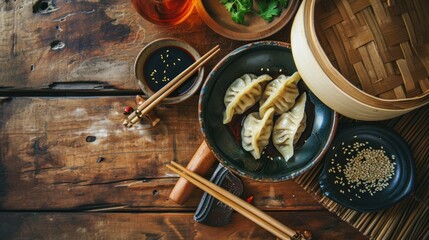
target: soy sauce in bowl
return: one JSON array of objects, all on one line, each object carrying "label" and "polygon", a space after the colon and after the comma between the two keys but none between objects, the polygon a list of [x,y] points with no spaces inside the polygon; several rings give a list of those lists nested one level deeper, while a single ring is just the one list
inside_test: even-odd
[{"label": "soy sauce in bowl", "polygon": [[[134,66],[135,76],[140,87],[147,97],[151,96],[169,83],[178,75],[194,63],[200,57],[199,53],[186,42],[182,40],[173,38],[163,38],[154,41],[145,46],[138,55]],[[203,81],[204,70],[202,66],[198,71],[184,82],[169,95],[161,101],[166,104],[174,104],[185,100],[194,94],[199,88]]]},{"label": "soy sauce in bowl", "polygon": [[[144,64],[143,72],[145,81],[152,92],[156,92],[162,88],[172,80],[178,75],[195,62],[195,60],[189,52],[184,49],[180,47],[172,46],[163,47],[156,50],[151,54],[148,57]],[[187,92],[194,84],[198,74],[196,73],[188,79],[168,96],[171,97],[179,96]]]}]

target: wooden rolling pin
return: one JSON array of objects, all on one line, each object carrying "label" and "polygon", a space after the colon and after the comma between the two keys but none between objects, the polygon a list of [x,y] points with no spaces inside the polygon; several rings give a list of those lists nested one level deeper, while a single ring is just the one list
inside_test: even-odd
[{"label": "wooden rolling pin", "polygon": [[[186,168],[193,172],[194,172],[200,175],[204,175],[214,163],[216,159],[215,157],[204,140],[191,159]],[[169,196],[170,199],[177,203],[181,205],[186,201],[192,192],[196,187],[185,179],[181,177],[176,184]]]}]

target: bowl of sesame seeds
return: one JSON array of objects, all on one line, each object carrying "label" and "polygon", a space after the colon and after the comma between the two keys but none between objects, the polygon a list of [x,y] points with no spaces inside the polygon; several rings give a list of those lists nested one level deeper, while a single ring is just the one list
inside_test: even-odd
[{"label": "bowl of sesame seeds", "polygon": [[[201,57],[198,52],[186,42],[182,40],[174,38],[163,38],[151,42],[142,49],[135,60],[134,69],[135,76],[140,87],[146,96],[149,97],[162,88],[197,60]],[[162,103],[167,104],[173,104],[181,102],[187,99],[197,91],[203,81],[204,68],[202,67],[192,76],[171,93],[171,94],[162,100]]]},{"label": "bowl of sesame seeds", "polygon": [[324,194],[336,202],[348,208],[361,212],[370,212],[382,210],[396,203],[408,195],[413,190],[415,170],[413,158],[411,151],[406,143],[399,134],[390,129],[376,125],[366,124],[348,124],[339,128],[339,131],[324,159],[324,167],[319,177],[320,186]]}]

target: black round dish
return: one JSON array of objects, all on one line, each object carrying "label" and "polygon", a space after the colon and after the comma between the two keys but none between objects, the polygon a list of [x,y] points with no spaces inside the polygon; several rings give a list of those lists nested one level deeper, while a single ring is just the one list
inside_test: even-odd
[{"label": "black round dish", "polygon": [[274,157],[272,160],[263,155],[261,159],[255,160],[251,154],[243,149],[240,142],[236,140],[230,128],[222,123],[223,115],[225,108],[223,101],[226,90],[235,79],[246,73],[253,73],[257,75],[265,73],[275,75],[281,73],[292,75],[296,70],[289,44],[281,42],[269,41],[262,41],[245,45],[232,52],[219,62],[209,74],[200,94],[199,111],[199,117],[203,134],[209,147],[220,162],[226,167],[238,175],[256,180],[273,182],[285,180],[296,177],[306,171],[322,158],[332,140],[337,125],[337,114],[326,106],[313,94],[308,90],[302,81],[300,81],[300,92],[306,91],[308,96],[306,109],[307,117],[307,127],[299,141],[294,155],[287,163],[280,157]]},{"label": "black round dish", "polygon": [[[399,201],[409,194],[413,189],[415,172],[412,154],[407,144],[400,135],[392,130],[374,125],[362,124],[354,124],[350,125],[342,126],[326,155],[324,159],[324,167],[319,177],[320,186],[324,194],[336,202],[348,208],[362,212],[368,212],[381,210],[390,206]],[[345,186],[342,186],[335,181],[342,177],[345,179],[344,173],[335,172],[337,173],[329,172],[332,167],[343,166],[347,163],[346,157],[351,157],[349,153],[342,150],[343,146],[351,146],[356,142],[367,143],[367,147],[371,147],[374,149],[384,149],[387,155],[395,165],[394,176],[388,182],[388,186],[381,191],[376,192],[372,195],[367,192],[361,193],[355,189],[351,188],[344,180]],[[334,164],[331,159],[335,159]]]}]

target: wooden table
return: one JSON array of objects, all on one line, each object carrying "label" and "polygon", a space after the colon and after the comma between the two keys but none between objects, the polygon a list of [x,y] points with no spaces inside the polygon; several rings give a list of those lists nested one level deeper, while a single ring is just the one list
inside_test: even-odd
[{"label": "wooden table", "polygon": [[[137,15],[128,0],[88,1],[6,0],[0,2],[0,233],[2,239],[220,239],[274,239],[274,236],[237,213],[233,215],[232,223],[222,228],[210,227],[194,222],[193,215],[202,195],[202,191],[196,191],[185,205],[179,206],[167,198],[178,178],[163,165],[173,160],[185,166],[202,141],[197,113],[198,95],[178,105],[160,106],[156,108],[161,122],[152,130],[128,129],[122,126],[124,106],[133,106],[135,96],[140,90],[133,75],[133,63],[137,54],[148,42],[163,37],[175,37],[187,41],[203,54],[218,43],[222,51],[206,65],[206,73],[225,55],[245,42],[233,41],[218,35],[206,26],[195,11],[184,23],[174,27],[161,27],[150,24]],[[244,179],[245,197],[254,195],[253,204],[292,228],[311,230],[316,239],[364,239],[359,232],[326,210],[294,181],[275,183],[262,183]],[[289,41],[289,26],[268,39]]]}]

